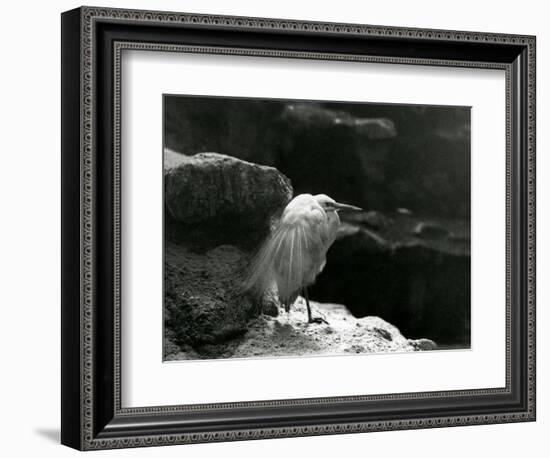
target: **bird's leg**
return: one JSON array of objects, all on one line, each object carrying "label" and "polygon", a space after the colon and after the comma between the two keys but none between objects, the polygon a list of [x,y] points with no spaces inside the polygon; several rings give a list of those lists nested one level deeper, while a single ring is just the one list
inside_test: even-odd
[{"label": "bird's leg", "polygon": [[308,318],[308,323],[311,323],[312,321],[312,315],[307,291],[307,287],[304,287],[303,290],[303,294],[306,302]]},{"label": "bird's leg", "polygon": [[328,322],[322,318],[321,317],[317,317],[313,318],[310,305],[307,291],[307,287],[303,287],[303,294],[306,302],[308,318],[308,323],[312,323],[321,324],[321,323],[328,324]]}]

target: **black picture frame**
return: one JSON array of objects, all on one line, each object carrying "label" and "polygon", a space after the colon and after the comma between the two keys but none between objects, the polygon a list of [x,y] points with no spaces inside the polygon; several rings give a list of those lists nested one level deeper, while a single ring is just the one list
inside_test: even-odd
[{"label": "black picture frame", "polygon": [[[62,13],[62,426],[61,443],[82,450],[420,428],[527,421],[535,421],[535,39],[531,36],[253,18],[83,7]],[[507,211],[506,220],[507,382],[505,388],[346,397],[158,407],[122,408],[120,402],[120,168],[118,139],[120,83],[120,52],[124,49],[139,49],[330,60],[346,60],[502,69],[506,71],[507,167]]]}]

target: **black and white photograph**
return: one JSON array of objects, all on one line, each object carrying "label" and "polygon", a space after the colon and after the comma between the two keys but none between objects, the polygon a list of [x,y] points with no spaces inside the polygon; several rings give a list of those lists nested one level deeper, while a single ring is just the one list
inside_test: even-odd
[{"label": "black and white photograph", "polygon": [[467,350],[471,348],[470,234],[471,212],[471,106],[366,103],[362,102],[163,94],[163,170],[164,184],[163,361],[247,358],[272,358]]}]

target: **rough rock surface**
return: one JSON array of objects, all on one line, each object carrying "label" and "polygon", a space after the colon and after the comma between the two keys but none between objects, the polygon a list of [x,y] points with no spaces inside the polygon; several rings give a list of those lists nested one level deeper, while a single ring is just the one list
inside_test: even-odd
[{"label": "rough rock surface", "polygon": [[282,113],[282,118],[302,127],[321,129],[333,127],[345,127],[352,128],[357,134],[362,135],[371,140],[376,140],[394,138],[397,133],[394,123],[389,118],[366,118],[354,116],[345,111],[323,108],[320,104],[308,103],[310,104],[296,103],[297,104],[290,103],[284,109]]},{"label": "rough rock surface", "polygon": [[198,345],[223,341],[243,333],[247,330],[247,320],[260,312],[251,299],[242,294],[239,276],[247,264],[248,256],[236,247],[225,245],[219,246],[203,254],[194,253],[182,246],[166,241],[165,248],[165,325],[172,338],[172,342],[177,345]]},{"label": "rough rock surface", "polygon": [[352,212],[346,215],[346,222],[354,223],[360,225],[376,230],[383,230],[395,222],[389,217],[378,211],[374,211],[356,212]]},{"label": "rough rock surface", "polygon": [[209,233],[228,236],[226,242],[231,241],[232,236],[258,239],[269,231],[270,217],[290,200],[293,192],[290,180],[274,168],[255,164],[231,157],[215,153],[202,153],[192,156],[177,155],[172,151],[165,151],[165,203],[170,230],[177,225],[179,230],[197,228],[201,230],[207,228]]},{"label": "rough rock surface", "polygon": [[236,339],[215,345],[206,345],[194,348],[186,347],[182,350],[168,343],[165,347],[165,360],[229,358],[253,358],[281,356],[337,355],[391,352],[409,352],[436,348],[435,343],[430,347],[428,343],[406,339],[396,327],[377,317],[366,317],[359,319],[352,316],[344,306],[337,304],[323,304],[311,302],[313,316],[323,316],[329,324],[307,324],[307,317],[305,301],[299,297],[288,314],[283,311],[276,317],[262,315],[250,321],[247,332]]},{"label": "rough rock surface", "polygon": [[414,235],[421,238],[436,239],[440,239],[446,237],[450,235],[449,231],[441,225],[436,223],[419,222],[413,231]]}]

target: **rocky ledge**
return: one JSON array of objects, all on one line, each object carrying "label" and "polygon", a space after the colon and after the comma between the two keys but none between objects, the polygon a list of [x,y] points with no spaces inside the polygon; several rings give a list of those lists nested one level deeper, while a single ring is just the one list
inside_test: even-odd
[{"label": "rocky ledge", "polygon": [[166,338],[164,359],[170,361],[192,359],[287,357],[298,356],[363,354],[370,353],[405,352],[437,349],[436,344],[428,339],[411,340],[404,337],[397,328],[380,318],[370,316],[357,319],[342,305],[311,302],[313,315],[323,317],[329,324],[308,324],[305,302],[300,296],[288,314],[282,311],[275,317],[263,314],[249,321],[246,333],[229,341],[192,347],[174,345],[169,334]]}]

